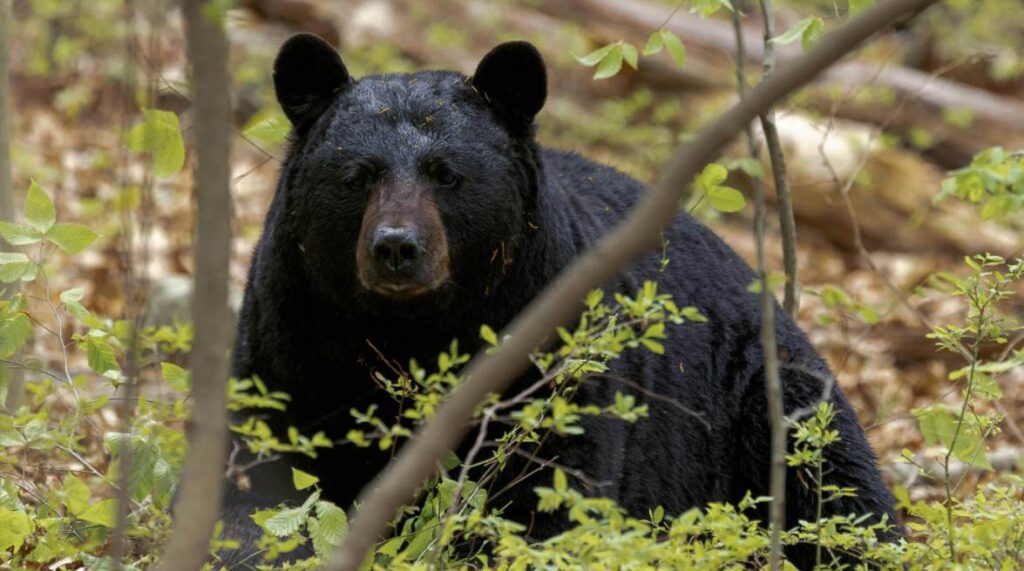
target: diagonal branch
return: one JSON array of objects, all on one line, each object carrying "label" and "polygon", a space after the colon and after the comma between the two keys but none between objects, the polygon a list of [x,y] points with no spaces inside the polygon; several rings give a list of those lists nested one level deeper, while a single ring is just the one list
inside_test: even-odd
[{"label": "diagonal branch", "polygon": [[390,466],[364,489],[344,542],[338,549],[325,569],[348,571],[358,569],[374,542],[378,541],[399,508],[414,499],[414,492],[434,472],[441,458],[461,441],[468,428],[467,422],[477,404],[491,393],[500,393],[529,365],[528,356],[556,327],[569,321],[579,310],[579,302],[588,292],[614,276],[639,255],[659,246],[660,231],[677,216],[679,196],[700,168],[712,160],[742,129],[760,114],[808,82],[874,34],[900,19],[932,5],[936,0],[889,0],[879,3],[854,20],[822,39],[812,51],[777,71],[775,75],[750,92],[748,97],[703,130],[693,142],[675,155],[657,186],[644,197],[627,219],[589,251],[579,258],[508,326],[500,337],[509,337],[496,351],[477,355],[466,368],[467,381],[439,407],[434,418],[419,429]]}]

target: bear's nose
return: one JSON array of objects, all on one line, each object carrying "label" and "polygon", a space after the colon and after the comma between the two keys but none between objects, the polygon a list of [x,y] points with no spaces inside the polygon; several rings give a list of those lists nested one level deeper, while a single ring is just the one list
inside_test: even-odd
[{"label": "bear's nose", "polygon": [[405,272],[415,267],[421,256],[422,246],[417,233],[412,228],[406,227],[398,228],[383,226],[375,230],[371,247],[374,259],[380,266],[394,273]]}]

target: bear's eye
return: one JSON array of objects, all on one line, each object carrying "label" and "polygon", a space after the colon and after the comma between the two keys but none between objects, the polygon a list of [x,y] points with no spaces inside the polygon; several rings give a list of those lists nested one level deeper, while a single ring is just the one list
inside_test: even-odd
[{"label": "bear's eye", "polygon": [[460,177],[454,172],[442,163],[438,162],[433,162],[429,168],[429,174],[436,184],[442,187],[448,188],[456,186],[460,181]]},{"label": "bear's eye", "polygon": [[366,188],[381,180],[384,176],[387,169],[379,165],[367,165],[360,165],[352,168],[345,181],[350,188],[362,189]]}]

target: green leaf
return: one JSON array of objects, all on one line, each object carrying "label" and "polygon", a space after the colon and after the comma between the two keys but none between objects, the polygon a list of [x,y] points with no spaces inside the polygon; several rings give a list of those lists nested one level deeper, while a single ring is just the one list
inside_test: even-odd
[{"label": "green leaf", "polygon": [[26,315],[20,313],[10,319],[3,321],[0,325],[0,358],[8,358],[24,346],[32,332],[32,326],[30,321]]},{"label": "green leaf", "polygon": [[621,70],[624,57],[621,44],[613,44],[613,49],[608,52],[601,60],[597,66],[593,79],[597,80],[606,79],[615,76]]},{"label": "green leaf", "polygon": [[46,232],[46,238],[68,254],[77,254],[92,244],[98,236],[95,232],[83,225],[70,223],[57,223],[50,230]]},{"label": "green leaf", "polygon": [[717,210],[728,213],[741,211],[745,206],[745,198],[741,192],[733,188],[722,186],[718,186],[708,190],[707,194],[711,206]]},{"label": "green leaf", "polygon": [[633,44],[624,42],[621,47],[623,60],[630,65],[633,69],[637,69],[638,65],[638,53],[637,49]]},{"label": "green leaf", "polygon": [[677,65],[681,67],[685,65],[686,59],[686,52],[685,47],[680,38],[670,31],[666,30],[661,30],[658,35],[661,37],[667,51]]},{"label": "green leaf", "polygon": [[132,150],[151,154],[153,159],[154,173],[159,177],[168,177],[180,171],[184,164],[185,153],[178,116],[172,112],[150,109],[144,109],[144,120],[132,128],[128,133],[127,146]]},{"label": "green leaf", "polygon": [[664,508],[660,505],[655,508],[652,514],[651,520],[655,525],[659,524],[663,521],[664,517]]},{"label": "green leaf", "polygon": [[188,392],[190,383],[190,373],[185,369],[172,363],[164,361],[161,365],[162,376],[172,389],[182,392]]},{"label": "green leaf", "polygon": [[334,504],[326,501],[320,501],[315,504],[316,517],[308,522],[308,528],[316,553],[322,557],[330,553],[330,549],[339,544],[347,532],[348,523],[345,511]]},{"label": "green leaf", "polygon": [[715,163],[711,163],[704,168],[698,177],[698,182],[702,187],[702,191],[706,192],[710,188],[719,185],[727,179],[728,175],[728,170],[722,165]]},{"label": "green leaf", "polygon": [[792,43],[798,39],[802,39],[805,44],[805,48],[808,41],[808,34],[817,34],[819,37],[823,28],[823,23],[820,18],[814,17],[809,17],[800,21],[791,28],[782,34],[769,40],[774,43],[783,45]]},{"label": "green leaf", "polygon": [[302,507],[281,510],[263,521],[262,525],[265,530],[275,536],[280,537],[287,537],[297,532],[306,521],[307,517],[307,510]]},{"label": "green leaf", "polygon": [[119,366],[117,362],[113,348],[107,339],[91,336],[85,339],[87,361],[90,367],[97,373],[101,375],[112,370],[119,370]]},{"label": "green leaf", "polygon": [[24,213],[26,221],[34,228],[39,231],[45,233],[54,223],[56,219],[56,213],[54,205],[50,198],[42,188],[33,180],[28,191],[24,207]]},{"label": "green leaf", "polygon": [[461,459],[453,452],[449,451],[441,463],[444,470],[453,470],[454,468],[459,467],[462,463]]},{"label": "green leaf", "polygon": [[88,507],[88,501],[91,496],[91,492],[88,487],[82,480],[75,476],[70,476],[65,479],[59,495],[60,503],[66,507],[68,512],[76,516],[84,512]]},{"label": "green leaf", "polygon": [[280,113],[274,112],[272,113],[262,113],[252,118],[243,130],[243,135],[252,140],[265,145],[273,145],[281,143],[287,138],[292,126],[287,117]]},{"label": "green leaf", "polygon": [[0,552],[6,552],[6,550],[13,548],[13,552],[17,554],[24,542],[24,541],[33,530],[33,526],[29,515],[21,511],[9,510],[0,508]]},{"label": "green leaf", "polygon": [[642,53],[645,57],[659,53],[663,49],[664,45],[662,34],[662,30],[657,30],[650,35]]},{"label": "green leaf", "polygon": [[418,558],[430,545],[434,539],[434,533],[429,529],[416,533],[409,541],[402,553],[403,556],[413,559]]},{"label": "green leaf", "polygon": [[983,220],[991,220],[1003,217],[1012,210],[1012,201],[1010,196],[1003,195],[991,198],[985,202],[981,210],[981,216]]},{"label": "green leaf", "polygon": [[645,331],[643,335],[644,338],[665,338],[665,329],[666,327],[665,322],[657,322],[648,327]]},{"label": "green leaf", "polygon": [[577,61],[582,65],[589,67],[595,66],[605,58],[607,54],[617,47],[617,44],[611,43],[583,56],[574,56]]},{"label": "green leaf", "polygon": [[25,275],[31,273],[33,278],[37,269],[36,265],[28,257],[23,254],[14,252],[0,252],[0,282],[8,283],[22,279]]},{"label": "green leaf", "polygon": [[31,226],[12,223],[10,222],[0,222],[0,233],[7,242],[16,246],[33,244],[39,242],[43,237],[43,233]]},{"label": "green leaf", "polygon": [[707,17],[712,15],[720,9],[725,8],[731,11],[735,11],[729,0],[692,0],[691,8],[691,12],[699,12],[702,17]]},{"label": "green leaf", "polygon": [[69,289],[60,294],[59,298],[71,314],[78,319],[87,322],[94,319],[90,311],[84,307],[81,301],[84,297],[85,291],[83,287]]},{"label": "green leaf", "polygon": [[658,355],[663,355],[665,351],[664,345],[659,342],[653,340],[648,338],[644,338],[639,340],[640,342],[652,352]]},{"label": "green leaf", "polygon": [[806,51],[821,37],[824,31],[824,23],[822,19],[816,16],[804,32],[801,37],[802,48]]},{"label": "green leaf", "polygon": [[498,346],[498,341],[497,336],[493,329],[485,324],[481,326],[480,332],[480,336],[482,340],[493,346]]},{"label": "green leaf", "polygon": [[563,493],[567,491],[568,484],[567,483],[567,478],[563,470],[556,468],[554,472],[553,483],[553,488],[557,491]]},{"label": "green leaf", "polygon": [[315,485],[319,482],[319,478],[293,467],[291,468],[292,474],[293,484],[296,490],[303,490]]},{"label": "green leaf", "polygon": [[115,527],[117,516],[117,500],[113,499],[105,499],[89,505],[87,509],[78,516],[78,519],[106,527],[111,528]]}]

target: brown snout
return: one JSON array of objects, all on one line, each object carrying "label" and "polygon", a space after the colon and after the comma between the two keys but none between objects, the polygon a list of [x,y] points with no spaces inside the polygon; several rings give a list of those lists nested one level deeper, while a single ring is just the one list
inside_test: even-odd
[{"label": "brown snout", "polygon": [[429,188],[417,185],[383,185],[373,191],[367,203],[362,222],[356,259],[358,276],[363,287],[385,296],[399,298],[415,296],[437,288],[449,279],[449,259],[447,239],[440,213]]}]

